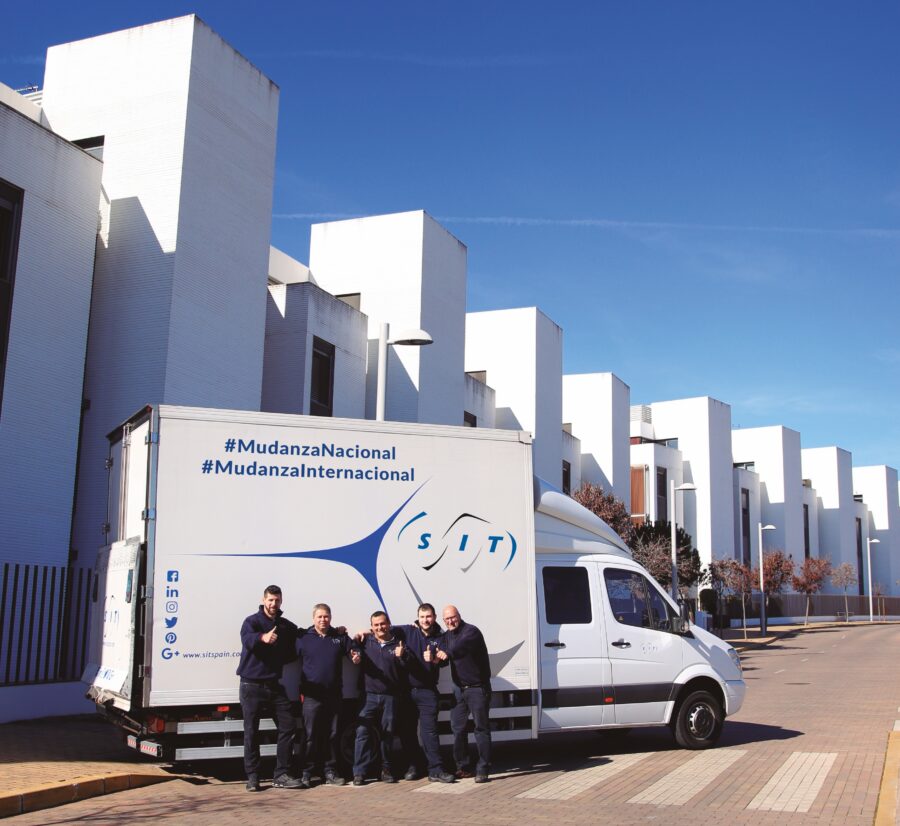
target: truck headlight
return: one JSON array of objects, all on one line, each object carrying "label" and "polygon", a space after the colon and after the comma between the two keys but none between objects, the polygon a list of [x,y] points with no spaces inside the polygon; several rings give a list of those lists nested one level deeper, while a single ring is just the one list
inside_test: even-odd
[{"label": "truck headlight", "polygon": [[729,647],[727,650],[729,656],[736,668],[739,674],[742,674],[742,667],[740,658],[737,652],[734,648]]}]

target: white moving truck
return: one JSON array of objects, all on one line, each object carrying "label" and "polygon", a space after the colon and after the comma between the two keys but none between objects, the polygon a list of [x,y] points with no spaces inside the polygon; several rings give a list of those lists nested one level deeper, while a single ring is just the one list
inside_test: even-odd
[{"label": "white moving truck", "polygon": [[[724,717],[740,709],[745,689],[738,655],[726,643],[682,620],[679,610],[602,520],[532,476],[531,437],[522,432],[161,406],[144,409],[111,435],[108,539],[97,560],[90,663],[83,678],[100,710],[128,731],[128,743],[150,755],[178,760],[241,756],[242,729],[238,691],[239,627],[271,582],[283,587],[285,616],[308,626],[314,603],[329,602],[336,622],[354,631],[368,627],[370,613],[383,607],[397,624],[413,621],[418,603],[457,604],[464,619],[482,628],[491,654],[493,698],[491,713],[494,740],[530,739],[551,732],[669,724],[682,747],[704,749],[717,741]],[[297,696],[297,675],[288,668],[284,679],[290,695]]]}]

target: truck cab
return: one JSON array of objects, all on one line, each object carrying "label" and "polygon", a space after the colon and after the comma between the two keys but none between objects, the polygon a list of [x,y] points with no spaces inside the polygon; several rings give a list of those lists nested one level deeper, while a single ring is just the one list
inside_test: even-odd
[{"label": "truck cab", "polygon": [[724,718],[739,711],[745,691],[738,654],[726,643],[682,618],[678,605],[664,592],[646,570],[631,558],[631,552],[605,523],[566,496],[538,481],[535,490],[535,551],[540,670],[540,733],[565,730],[670,725],[680,746],[693,749],[710,747],[717,741]]}]

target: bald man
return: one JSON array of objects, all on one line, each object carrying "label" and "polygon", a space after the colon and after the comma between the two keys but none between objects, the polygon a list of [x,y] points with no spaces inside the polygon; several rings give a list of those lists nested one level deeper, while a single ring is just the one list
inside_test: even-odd
[{"label": "bald man", "polygon": [[478,759],[474,775],[476,783],[488,782],[490,766],[491,740],[489,720],[489,711],[491,699],[491,672],[488,652],[483,635],[477,627],[463,621],[456,606],[448,605],[443,610],[443,621],[445,626],[444,647],[449,657],[456,704],[451,711],[451,726],[454,736],[454,757],[457,768],[456,775],[459,779],[473,777],[468,745],[467,723],[470,713],[473,720]]}]

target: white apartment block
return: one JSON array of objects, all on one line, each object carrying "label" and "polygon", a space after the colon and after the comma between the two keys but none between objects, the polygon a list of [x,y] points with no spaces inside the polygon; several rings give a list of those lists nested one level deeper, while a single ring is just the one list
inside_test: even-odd
[{"label": "white apartment block", "polygon": [[865,564],[865,543],[869,529],[867,511],[857,507],[854,497],[852,458],[849,452],[840,448],[833,446],[829,447],[801,449],[803,479],[809,479],[817,495],[819,557],[829,558],[834,567],[849,562],[854,568],[858,580],[857,592],[863,594],[867,576]]},{"label": "white apartment block", "polygon": [[410,212],[318,224],[312,226],[309,265],[313,282],[334,296],[342,296],[368,317],[369,335],[366,404],[366,417],[374,418],[377,375],[377,341],[382,323],[389,323],[392,336],[411,329],[424,329],[435,341],[430,346],[392,346],[388,348],[385,418],[389,420],[462,425],[466,393],[466,381],[464,373],[466,272],[467,248],[424,211]]},{"label": "white apartment block", "polygon": [[[734,520],[730,406],[709,397],[657,402],[633,410],[631,426],[632,508],[640,503],[635,500],[639,474],[636,469],[644,469],[647,510],[649,520],[667,519],[670,503],[661,499],[661,492],[665,487],[660,469],[666,469],[665,482],[695,484],[696,490],[676,493],[676,519],[691,535],[705,567],[713,559],[731,557],[734,553]],[[656,450],[657,446],[680,452],[680,458],[676,453],[665,454]],[[684,517],[678,519],[678,513],[682,508]]]},{"label": "white apartment block", "polygon": [[487,384],[494,388],[496,405],[495,424],[498,428],[530,431],[534,438],[533,456],[535,474],[558,488],[562,488],[563,479],[562,424],[562,329],[536,307],[468,313],[465,318],[465,371],[485,374]]},{"label": "white apartment block", "polygon": [[579,481],[598,485],[626,503],[630,501],[631,487],[629,440],[630,390],[628,385],[611,372],[563,375],[563,422],[571,426],[571,433],[580,438],[581,446]]},{"label": "white apartment block", "polygon": [[265,334],[261,410],[271,412],[356,418],[365,417],[365,387],[368,320],[356,309],[310,282],[308,269],[272,247],[270,258],[268,298]]},{"label": "white apartment block", "polygon": [[[84,368],[102,162],[48,129],[39,107],[5,86],[0,86],[0,562],[63,566],[68,563]],[[6,617],[0,617],[0,627],[9,628]]]},{"label": "white apartment block", "polygon": [[[623,500],[628,504],[632,520],[637,524],[671,521],[670,489],[672,480],[679,487],[684,481],[682,452],[675,446],[678,438],[655,440],[651,407],[647,405],[637,405],[630,408],[630,438],[629,499]],[[677,494],[675,501],[675,517],[677,524],[684,525],[683,494]]]},{"label": "white apartment block", "polygon": [[152,402],[256,410],[260,404],[278,88],[194,15],[49,48],[42,105],[50,127],[69,139],[103,152],[102,191],[85,382],[85,408],[73,544],[80,562],[89,563],[104,540],[106,471],[105,435],[143,405]]},{"label": "white apartment block", "polygon": [[[816,521],[817,508],[804,501],[804,488],[801,461],[800,433],[782,426],[734,429],[731,434],[733,460],[736,470],[743,468],[754,470],[759,479],[760,517],[756,520],[750,519],[750,538],[755,548],[758,538],[758,521],[773,526],[775,530],[763,532],[765,550],[781,549],[800,564],[805,557],[818,556]],[[737,532],[739,539],[735,547],[742,550],[736,558],[747,557],[743,550],[747,527],[744,523]],[[743,508],[739,494],[737,499],[738,517],[743,521]]]},{"label": "white apartment block", "polygon": [[886,594],[900,593],[900,531],[900,498],[898,494],[898,474],[896,469],[884,465],[855,467],[851,470],[854,494],[861,496],[868,509],[870,538],[879,540],[877,544],[873,542],[871,546],[873,589]]}]

